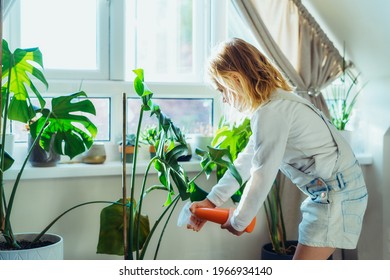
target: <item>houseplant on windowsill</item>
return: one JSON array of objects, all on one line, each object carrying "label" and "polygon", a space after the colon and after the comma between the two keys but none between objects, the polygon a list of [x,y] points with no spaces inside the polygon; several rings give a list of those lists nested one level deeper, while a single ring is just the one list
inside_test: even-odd
[{"label": "houseplant on windowsill", "polygon": [[128,163],[132,163],[135,150],[135,142],[136,144],[135,134],[128,134],[130,135],[126,135],[125,148],[124,154],[122,151],[123,147],[122,141],[119,142],[118,150],[121,155],[125,154],[125,161]]},{"label": "houseplant on windowsill", "polygon": [[[19,239],[22,235],[15,233],[12,224],[12,213],[17,205],[13,203],[19,190],[19,184],[34,146],[39,145],[47,151],[50,147],[51,139],[55,134],[53,147],[58,154],[66,155],[72,158],[90,148],[97,131],[95,125],[85,116],[80,115],[79,113],[95,114],[95,108],[84,92],[79,92],[54,98],[51,102],[51,111],[45,107],[46,103],[35,84],[40,82],[46,89],[48,85],[43,73],[42,54],[38,48],[24,49],[16,49],[13,53],[9,50],[8,43],[3,39],[2,44],[2,114],[0,123],[2,135],[0,150],[0,245],[0,258],[12,258],[12,252],[16,252],[16,258],[27,256],[42,257],[41,253],[30,253],[30,248],[40,246],[39,242],[47,237],[54,237],[57,241],[62,242],[62,238],[55,235],[46,234],[52,223],[40,233],[29,235],[26,244]],[[18,121],[28,125],[33,118],[37,120],[30,125],[30,131],[33,141],[27,154],[21,165],[13,186],[9,188],[4,184],[4,172],[14,164],[12,157],[8,154],[4,139],[6,126],[9,120]],[[34,109],[31,100],[33,96],[37,98],[40,104],[38,109]],[[61,248],[57,251],[61,254]],[[49,255],[52,259],[53,255]]]},{"label": "houseplant on windowsill", "polygon": [[347,63],[343,56],[342,72],[339,78],[322,91],[323,92],[331,118],[331,121],[349,143],[351,140],[351,131],[347,129],[347,125],[350,121],[358,98],[362,92],[366,84],[361,81],[361,73],[356,73],[352,63]]},{"label": "houseplant on windowsill", "polygon": [[149,145],[149,149],[150,157],[151,159],[156,156],[156,147],[158,147],[159,139],[160,137],[158,129],[156,126],[148,126],[142,131],[140,136],[142,141],[142,143],[147,144]]}]

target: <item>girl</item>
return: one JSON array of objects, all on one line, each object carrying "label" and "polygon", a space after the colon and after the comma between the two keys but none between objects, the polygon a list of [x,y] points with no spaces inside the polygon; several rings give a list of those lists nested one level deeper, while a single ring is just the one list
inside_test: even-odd
[{"label": "girl", "polygon": [[[221,227],[236,235],[240,236],[262,206],[265,200],[279,169],[303,192],[309,197],[301,204],[302,220],[299,226],[299,237],[294,259],[327,259],[337,248],[352,249],[356,247],[361,230],[363,217],[366,208],[368,195],[361,169],[351,149],[332,124],[308,101],[292,93],[292,88],[280,73],[258,49],[243,40],[235,38],[222,44],[209,63],[208,72],[212,82],[221,93],[223,100],[241,112],[250,115],[252,135],[246,148],[239,155],[234,163],[243,180],[247,182],[243,195],[236,209],[231,214],[228,221]],[[226,172],[224,176],[212,189],[205,200],[192,203],[190,209],[192,213],[196,207],[219,207],[231,197],[240,187],[230,172]],[[191,221],[187,228],[199,231],[206,222],[192,214]]]}]

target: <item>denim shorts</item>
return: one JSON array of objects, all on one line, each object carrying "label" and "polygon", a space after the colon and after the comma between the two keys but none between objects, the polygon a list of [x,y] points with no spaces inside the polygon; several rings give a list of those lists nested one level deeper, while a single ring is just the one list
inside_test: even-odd
[{"label": "denim shorts", "polygon": [[361,169],[357,161],[353,166],[344,171],[338,173],[329,180],[325,180],[318,178],[299,188],[309,196],[303,202],[301,206],[302,220],[299,226],[299,243],[309,246],[318,247],[328,247],[346,249],[355,249],[362,229],[363,218],[367,205],[368,195],[367,190]]}]

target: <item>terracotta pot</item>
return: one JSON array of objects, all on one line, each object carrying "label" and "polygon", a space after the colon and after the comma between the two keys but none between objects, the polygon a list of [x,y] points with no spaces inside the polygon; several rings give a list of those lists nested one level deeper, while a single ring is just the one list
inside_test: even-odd
[{"label": "terracotta pot", "polygon": [[[126,162],[129,163],[133,163],[133,157],[135,150],[135,146],[125,146]],[[119,152],[121,156],[121,160],[123,160],[122,149],[122,145],[119,145],[118,148]]]}]

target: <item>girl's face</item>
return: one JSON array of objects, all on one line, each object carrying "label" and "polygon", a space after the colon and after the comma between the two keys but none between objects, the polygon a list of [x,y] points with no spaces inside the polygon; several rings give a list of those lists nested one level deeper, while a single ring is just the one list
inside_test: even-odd
[{"label": "girl's face", "polygon": [[244,101],[242,96],[240,95],[243,93],[241,89],[240,84],[238,79],[233,77],[230,77],[226,80],[221,78],[217,79],[218,86],[217,90],[220,92],[222,97],[223,103],[226,103],[240,112],[244,111],[243,105]]},{"label": "girl's face", "polygon": [[242,98],[239,93],[233,91],[227,88],[222,88],[218,89],[221,93],[223,103],[226,103],[233,107],[237,110],[241,112],[243,112],[243,106]]}]

